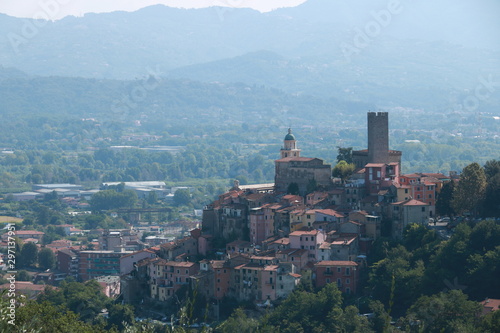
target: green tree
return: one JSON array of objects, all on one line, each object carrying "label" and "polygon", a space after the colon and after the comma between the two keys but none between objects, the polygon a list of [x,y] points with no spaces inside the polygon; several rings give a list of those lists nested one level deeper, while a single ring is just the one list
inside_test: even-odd
[{"label": "green tree", "polygon": [[453,199],[453,205],[455,212],[462,213],[466,211],[470,212],[474,216],[476,216],[484,197],[486,186],[486,178],[484,170],[478,163],[472,163],[465,167],[462,171],[459,182],[454,192]]},{"label": "green tree", "polygon": [[94,280],[90,280],[85,283],[63,281],[60,285],[60,290],[55,290],[46,288],[45,292],[39,295],[37,301],[42,302],[47,301],[57,306],[63,306],[75,313],[79,315],[80,320],[87,322],[93,322],[97,317],[101,310],[109,306],[109,299],[104,295],[98,282]]},{"label": "green tree", "polygon": [[51,249],[45,247],[45,248],[41,249],[38,255],[38,261],[39,267],[45,270],[47,269],[51,269],[55,267],[56,259],[54,253]]},{"label": "green tree", "polygon": [[[62,307],[58,307],[46,302],[44,303],[38,303],[34,301],[28,301],[23,306],[16,308],[16,316],[15,325],[9,325],[8,329],[0,331],[5,332],[19,333],[24,332],[53,333],[93,333],[102,332],[98,327],[94,327],[79,320],[76,314]],[[3,326],[4,320],[1,320],[0,328],[4,328]]]},{"label": "green tree", "polygon": [[490,160],[486,162],[484,167],[485,173],[486,176],[488,180],[495,176],[495,175],[500,174],[500,161],[498,160]]},{"label": "green tree", "polygon": [[175,204],[178,206],[184,206],[188,205],[191,201],[191,195],[189,189],[179,189],[175,191],[173,199]]},{"label": "green tree", "polygon": [[93,195],[90,201],[90,205],[94,211],[105,210],[117,209],[127,207],[131,208],[136,204],[137,200],[137,195],[135,191],[131,190],[125,190],[122,192],[118,192],[114,190],[104,190],[98,192]]},{"label": "green tree", "polygon": [[486,188],[484,201],[483,208],[483,215],[490,217],[500,217],[500,173],[497,173],[488,179]]},{"label": "green tree", "polygon": [[220,324],[217,328],[217,332],[226,333],[231,333],[235,332],[248,333],[256,332],[259,324],[257,320],[248,317],[242,308],[237,308],[231,316],[225,321]]},{"label": "green tree", "polygon": [[135,323],[133,307],[128,304],[123,305],[119,304],[114,304],[109,308],[109,312],[108,325],[110,329],[113,325],[117,327],[119,331],[123,331],[124,327],[128,324],[128,325],[132,325]]},{"label": "green tree", "polygon": [[150,191],[148,194],[147,200],[148,204],[152,205],[156,203],[158,199],[156,192],[157,191]]},{"label": "green tree", "polygon": [[344,324],[342,321],[343,311],[341,307],[342,303],[342,296],[335,283],[329,283],[316,294],[307,292],[302,290],[296,290],[291,294],[272,312],[263,319],[262,325],[277,329],[283,332],[318,332],[337,331],[331,327],[337,327]]},{"label": "green tree", "polygon": [[354,172],[356,168],[354,164],[350,164],[343,160],[342,160],[333,168],[332,175],[341,179],[342,183],[346,183],[345,182]]},{"label": "green tree", "polygon": [[453,197],[455,189],[455,183],[452,179],[451,181],[445,183],[442,188],[437,197],[436,206],[436,210],[439,215],[446,216],[455,216],[455,211],[453,205]]},{"label": "green tree", "polygon": [[494,311],[487,314],[481,318],[481,321],[480,326],[481,332],[488,333],[500,333],[500,311]]},{"label": "green tree", "polygon": [[473,301],[469,301],[466,295],[461,290],[452,290],[448,292],[430,296],[422,296],[412,305],[407,314],[408,322],[414,322],[418,321],[422,327],[424,332],[454,333],[459,331],[466,332],[472,332],[469,330],[462,330],[467,328],[472,329],[477,326],[479,315],[481,311],[481,305]]},{"label": "green tree", "polygon": [[353,163],[352,156],[353,147],[344,148],[339,146],[337,147],[338,149],[337,162],[340,163],[341,161],[345,161],[348,165],[349,164]]},{"label": "green tree", "polygon": [[21,251],[21,260],[23,264],[23,265],[28,267],[33,266],[37,263],[38,253],[38,249],[35,243],[31,242],[27,242],[29,243],[24,244]]},{"label": "green tree", "polygon": [[386,331],[390,325],[391,318],[389,314],[385,310],[384,305],[379,301],[373,301],[369,303],[369,307],[374,316],[372,320],[373,329],[378,333],[388,332]]},{"label": "green tree", "polygon": [[25,270],[21,270],[17,272],[16,276],[16,280],[19,281],[32,281],[32,278],[30,274]]}]

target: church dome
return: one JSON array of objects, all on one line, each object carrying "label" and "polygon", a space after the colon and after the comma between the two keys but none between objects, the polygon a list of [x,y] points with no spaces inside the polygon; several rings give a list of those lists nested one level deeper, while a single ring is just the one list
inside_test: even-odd
[{"label": "church dome", "polygon": [[291,129],[288,129],[288,134],[286,135],[284,140],[286,141],[295,140],[296,140],[294,135],[292,133]]}]

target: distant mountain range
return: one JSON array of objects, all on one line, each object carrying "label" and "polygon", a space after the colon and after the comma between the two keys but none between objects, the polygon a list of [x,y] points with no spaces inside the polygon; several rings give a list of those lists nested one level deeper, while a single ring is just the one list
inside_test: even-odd
[{"label": "distant mountain range", "polygon": [[[216,8],[194,9],[176,9],[158,5],[130,13],[88,14],[81,18],[70,17],[54,22],[33,21],[0,15],[0,67],[0,78],[28,75],[81,77],[103,79],[136,79],[152,74],[166,78],[182,78],[211,82],[238,82],[281,89],[292,95],[306,94],[326,98],[374,104],[380,107],[408,106],[435,111],[452,110],[471,94],[484,77],[500,78],[500,61],[499,44],[490,42],[500,24],[493,19],[499,6],[495,0],[484,0],[468,5],[445,0],[431,4],[426,4],[401,1],[396,10],[388,7],[395,2],[358,0],[348,1],[310,0],[298,7],[280,9],[266,14],[249,9]],[[500,97],[500,88],[479,106],[483,112],[493,112]],[[455,22],[456,17],[464,17],[464,22]],[[483,20],[474,23],[478,16]],[[389,17],[382,17],[391,10]]]}]

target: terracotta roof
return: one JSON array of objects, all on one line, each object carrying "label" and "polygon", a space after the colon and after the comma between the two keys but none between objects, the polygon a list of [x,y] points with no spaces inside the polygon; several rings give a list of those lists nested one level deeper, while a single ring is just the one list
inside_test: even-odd
[{"label": "terracotta roof", "polygon": [[356,262],[352,261],[321,261],[317,263],[316,262],[315,266],[358,266],[358,264]]},{"label": "terracotta roof", "polygon": [[411,174],[400,175],[402,176],[400,177],[413,178],[421,178],[422,176],[422,175],[415,173]]},{"label": "terracotta roof", "polygon": [[315,211],[322,214],[329,215],[342,218],[342,217],[346,217],[344,215],[334,210],[330,209],[316,209]]},{"label": "terracotta roof", "polygon": [[164,265],[168,266],[181,267],[191,267],[195,265],[197,265],[193,262],[181,262],[169,261]]},{"label": "terracotta roof", "polygon": [[298,230],[300,231],[295,231],[289,234],[289,236],[294,236],[311,235],[316,235],[320,232],[317,230]]},{"label": "terracotta roof", "polygon": [[332,244],[328,242],[326,242],[322,243],[319,247],[319,249],[330,249]]},{"label": "terracotta roof", "polygon": [[363,210],[359,210],[361,211],[353,211],[352,214],[357,213],[361,214],[367,216],[365,215],[370,215],[369,213]]},{"label": "terracotta roof", "polygon": [[272,242],[271,244],[283,244],[285,245],[290,243],[290,242],[289,238],[281,238],[279,239],[278,239]]},{"label": "terracotta roof", "polygon": [[483,315],[493,311],[496,311],[500,309],[500,299],[487,299],[479,303],[483,305]]},{"label": "terracotta roof", "polygon": [[46,233],[42,232],[33,230],[16,230],[15,233],[17,235],[43,235]]},{"label": "terracotta roof", "polygon": [[217,269],[218,268],[223,268],[225,265],[225,261],[221,260],[214,260],[210,262],[212,267]]},{"label": "terracotta roof", "polygon": [[267,271],[275,271],[277,270],[279,266],[277,265],[269,265],[265,266],[264,270]]},{"label": "terracotta roof", "polygon": [[349,223],[354,224],[359,226],[360,225],[364,225],[361,223],[356,221],[350,220],[347,222],[341,224]]},{"label": "terracotta roof", "polygon": [[299,274],[293,273],[289,273],[289,275],[295,278],[301,278],[301,275]]},{"label": "terracotta roof", "polygon": [[400,201],[402,202],[391,203],[391,205],[395,205],[410,206],[427,206],[429,205],[421,201],[419,201],[415,199],[408,199],[410,200]]}]

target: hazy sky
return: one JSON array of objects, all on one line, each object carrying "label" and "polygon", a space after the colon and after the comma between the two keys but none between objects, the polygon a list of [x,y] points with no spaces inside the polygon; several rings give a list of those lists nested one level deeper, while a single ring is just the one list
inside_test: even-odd
[{"label": "hazy sky", "polygon": [[0,13],[4,13],[12,16],[34,18],[47,18],[45,16],[52,20],[59,19],[68,15],[81,16],[85,13],[90,12],[109,12],[118,10],[133,11],[155,4],[162,4],[173,7],[196,8],[214,6],[221,6],[238,8],[245,7],[249,7],[261,11],[269,11],[276,8],[290,6],[295,6],[306,1],[304,0],[143,0],[139,1],[135,0],[19,0],[0,0]]}]

